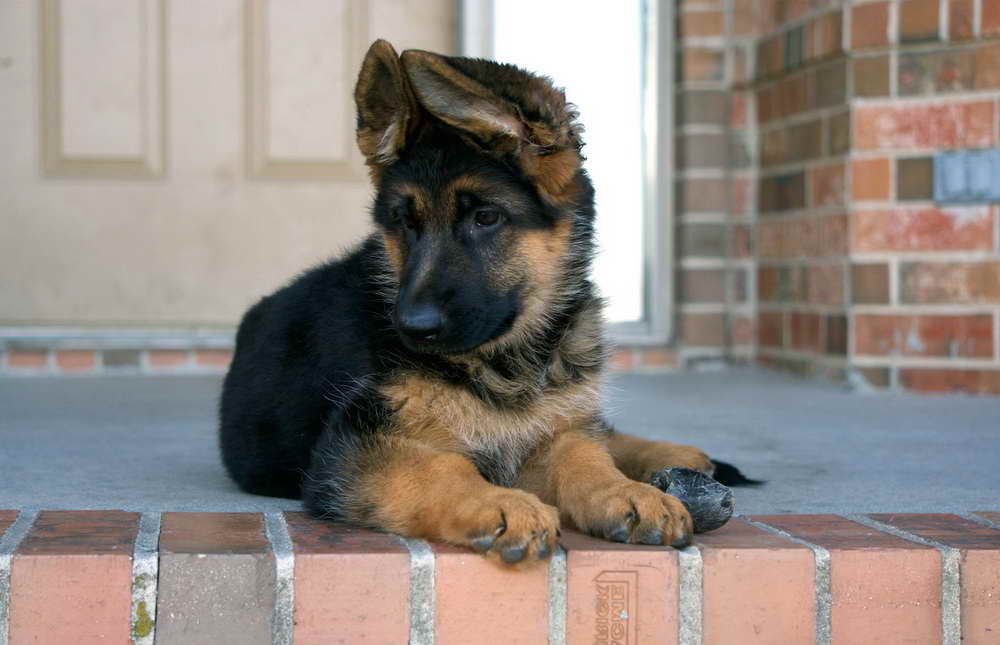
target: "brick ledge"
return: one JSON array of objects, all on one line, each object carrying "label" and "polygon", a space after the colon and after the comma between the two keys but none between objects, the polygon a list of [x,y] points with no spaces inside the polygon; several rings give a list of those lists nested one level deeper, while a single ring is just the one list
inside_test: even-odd
[{"label": "brick ledge", "polygon": [[1000,511],[950,515],[774,515],[737,518],[718,531],[698,536],[693,547],[683,550],[614,544],[566,530],[555,558],[515,571],[502,569],[468,550],[312,520],[302,513],[130,513],[119,511],[0,511],[0,636],[9,635],[9,643],[107,641],[164,644],[190,642],[192,633],[226,642],[237,632],[241,642],[328,642],[336,637],[350,643],[591,642],[729,643],[928,642],[997,643],[1000,631]]}]

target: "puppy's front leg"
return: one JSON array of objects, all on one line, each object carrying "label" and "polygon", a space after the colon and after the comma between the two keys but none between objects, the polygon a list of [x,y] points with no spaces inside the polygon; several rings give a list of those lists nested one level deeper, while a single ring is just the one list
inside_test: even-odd
[{"label": "puppy's front leg", "polygon": [[315,514],[393,532],[407,537],[441,541],[469,547],[508,564],[547,557],[554,551],[559,525],[558,510],[542,502],[536,495],[521,490],[496,486],[486,481],[467,458],[457,453],[438,450],[417,441],[393,435],[374,435],[359,441],[337,442],[319,450],[305,485],[305,503]]},{"label": "puppy's front leg", "polygon": [[558,434],[553,441],[547,464],[551,489],[559,510],[579,528],[593,535],[615,541],[646,544],[666,544],[681,548],[690,543],[693,523],[689,513],[678,499],[662,492],[653,486],[630,479],[617,469],[604,443],[598,438],[583,431],[570,430]]}]

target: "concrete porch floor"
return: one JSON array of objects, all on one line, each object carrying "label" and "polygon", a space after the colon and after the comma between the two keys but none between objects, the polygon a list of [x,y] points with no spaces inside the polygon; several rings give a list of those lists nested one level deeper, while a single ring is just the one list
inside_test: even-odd
[{"label": "concrete porch floor", "polygon": [[[831,385],[749,368],[713,372],[615,376],[608,393],[610,416],[620,430],[648,437],[698,445],[715,457],[737,464],[748,476],[768,480],[764,487],[736,490],[737,513],[963,512],[997,507],[1000,496],[1000,399],[957,396],[921,396],[903,393],[859,394]],[[301,509],[297,501],[255,497],[241,493],[225,476],[216,451],[215,407],[221,378],[213,376],[100,376],[0,378],[0,508],[83,509],[120,509],[136,511],[261,511]]]}]

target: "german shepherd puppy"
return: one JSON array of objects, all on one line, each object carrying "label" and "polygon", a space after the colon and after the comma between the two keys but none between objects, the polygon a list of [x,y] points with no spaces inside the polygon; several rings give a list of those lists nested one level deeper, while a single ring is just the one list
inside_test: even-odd
[{"label": "german shepherd puppy", "polygon": [[594,250],[593,188],[583,166],[581,131],[573,107],[550,81],[509,65],[407,49],[401,56],[380,39],[367,52],[356,87],[357,138],[376,190],[372,211],[377,231],[345,257],[314,268],[252,307],[243,318],[221,400],[221,449],[229,474],[246,492],[301,498],[314,515],[414,537],[465,545],[510,565],[552,554],[561,522],[612,541],[682,547],[690,542],[693,521],[682,503],[649,484],[651,473],[671,465],[712,473],[715,464],[698,448],[636,438],[611,429],[598,407],[607,344],[602,336],[602,304],[588,275]]}]

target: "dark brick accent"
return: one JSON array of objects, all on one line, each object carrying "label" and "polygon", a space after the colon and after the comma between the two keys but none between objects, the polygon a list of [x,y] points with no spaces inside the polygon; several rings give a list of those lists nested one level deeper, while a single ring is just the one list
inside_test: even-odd
[{"label": "dark brick accent", "polygon": [[905,43],[934,41],[939,39],[939,10],[940,4],[938,0],[907,0],[899,4],[899,33],[900,41]]},{"label": "dark brick accent", "polygon": [[890,87],[889,76],[890,67],[889,63],[890,57],[885,55],[858,58],[853,61],[853,72],[854,94],[860,97],[877,97],[888,96]]},{"label": "dark brick accent", "polygon": [[914,200],[929,200],[933,198],[933,159],[929,157],[917,157],[897,159],[896,164],[897,199],[901,201]]}]

